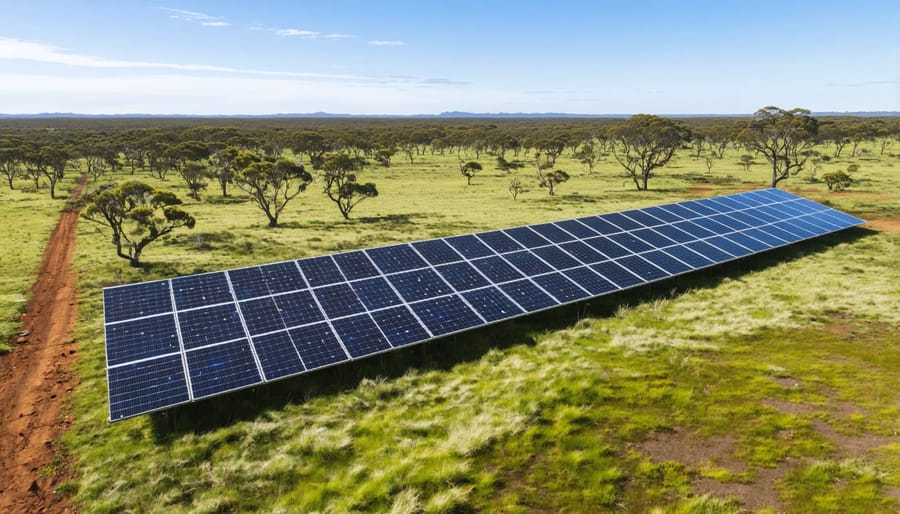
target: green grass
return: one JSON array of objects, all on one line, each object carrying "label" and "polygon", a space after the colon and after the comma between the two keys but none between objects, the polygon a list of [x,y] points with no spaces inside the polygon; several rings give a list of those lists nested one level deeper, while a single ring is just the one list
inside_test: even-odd
[{"label": "green grass", "polygon": [[34,190],[33,183],[26,181],[15,181],[16,190],[9,190],[4,183],[0,190],[0,218],[3,222],[4,237],[0,238],[0,354],[7,352],[10,348],[8,344],[15,335],[20,325],[20,314],[24,312],[30,289],[36,278],[46,244],[58,220],[60,211],[65,205],[64,197],[73,186],[78,173],[73,172],[56,187],[61,199],[51,200],[47,189]]},{"label": "green grass", "polygon": [[[381,197],[361,203],[348,224],[314,187],[289,206],[278,229],[266,229],[264,216],[245,201],[217,201],[211,189],[203,202],[186,201],[186,209],[198,216],[197,227],[145,250],[146,267],[132,270],[90,223],[81,223],[78,236],[80,385],[75,394],[75,426],[64,438],[81,476],[65,488],[87,512],[365,511],[420,512],[612,511],[737,512],[738,502],[696,490],[702,476],[725,483],[750,482],[761,472],[800,461],[779,483],[779,494],[787,509],[886,512],[899,507],[887,492],[900,486],[898,444],[847,459],[814,426],[820,419],[845,434],[896,437],[899,416],[895,388],[900,361],[900,236],[856,229],[667,282],[560,309],[154,415],[108,424],[100,287],[110,285],[491,228],[554,220],[765,186],[767,174],[762,164],[743,174],[732,151],[707,174],[702,162],[683,155],[652,180],[649,193],[636,193],[609,160],[590,176],[566,158],[558,164],[574,176],[553,199],[534,185],[515,202],[507,194],[508,176],[488,168],[467,187],[452,157],[423,157],[411,166],[398,157],[392,169],[368,169],[360,179],[377,182]],[[792,178],[787,188],[862,214],[897,215],[899,179],[894,157],[863,163],[858,189],[826,195],[824,185]],[[696,467],[675,461],[655,461],[639,450],[642,440],[678,430],[704,438],[728,435],[743,469],[732,473],[712,461]],[[809,404],[809,413],[788,415],[762,403],[767,399]],[[836,405],[856,404],[866,416],[842,416]],[[186,199],[185,188],[173,178],[166,184]],[[798,387],[783,387],[778,377],[795,379]],[[533,183],[530,170],[518,174]]]}]

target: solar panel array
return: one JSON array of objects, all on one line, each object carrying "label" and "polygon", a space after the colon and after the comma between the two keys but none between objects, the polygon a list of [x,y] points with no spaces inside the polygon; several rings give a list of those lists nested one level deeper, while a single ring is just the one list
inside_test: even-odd
[{"label": "solar panel array", "polygon": [[568,220],[416,242],[104,289],[104,299],[110,419],[115,421],[326,367],[542,310],[652,282],[861,224],[863,220],[775,188]]}]

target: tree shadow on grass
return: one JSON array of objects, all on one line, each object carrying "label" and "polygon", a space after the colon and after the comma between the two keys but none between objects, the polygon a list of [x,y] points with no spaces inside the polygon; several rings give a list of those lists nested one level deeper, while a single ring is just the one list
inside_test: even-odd
[{"label": "tree shadow on grass", "polygon": [[267,410],[278,409],[355,389],[365,379],[396,379],[411,371],[448,370],[459,364],[477,361],[492,349],[505,349],[519,345],[535,345],[536,334],[569,328],[582,317],[604,318],[613,316],[618,309],[656,300],[674,298],[692,290],[714,288],[724,281],[737,279],[746,274],[822,252],[842,243],[850,243],[878,233],[872,230],[856,227],[846,230],[654,283],[476,329],[465,333],[343,364],[178,407],[151,415],[152,432],[156,441],[162,445],[188,433],[201,434],[241,421],[256,419]]}]

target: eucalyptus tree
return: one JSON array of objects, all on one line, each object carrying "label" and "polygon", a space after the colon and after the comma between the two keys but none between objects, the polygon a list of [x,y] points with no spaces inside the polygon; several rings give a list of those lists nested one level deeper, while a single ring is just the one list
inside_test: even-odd
[{"label": "eucalyptus tree", "polygon": [[235,158],[235,162],[239,164],[239,170],[234,176],[234,183],[249,195],[250,200],[266,215],[269,227],[277,227],[278,219],[287,204],[306,189],[313,179],[304,166],[286,159],[280,159],[274,162],[257,158],[245,152]]},{"label": "eucalyptus tree", "polygon": [[357,175],[366,164],[365,159],[351,156],[346,152],[328,154],[324,157],[322,178],[324,185],[324,192],[330,200],[336,204],[345,220],[350,220],[350,214],[354,207],[367,198],[373,198],[379,195],[375,184],[370,182],[366,183],[359,183]]},{"label": "eucalyptus tree", "polygon": [[140,259],[146,246],[176,229],[183,227],[190,228],[195,227],[195,218],[180,208],[181,202],[174,194],[137,181],[130,181],[120,185],[112,184],[102,187],[87,197],[81,216],[90,221],[109,227],[112,231],[112,242],[116,249],[117,256],[128,260],[130,265],[136,267],[140,265]]},{"label": "eucalyptus tree", "polygon": [[786,110],[772,106],[767,106],[754,113],[754,118],[742,132],[743,138],[748,148],[762,154],[772,166],[771,187],[777,187],[778,183],[801,171],[810,155],[809,150],[817,143],[818,129],[818,121],[810,115],[810,110],[797,108]]},{"label": "eucalyptus tree", "polygon": [[691,131],[681,123],[670,119],[653,115],[637,114],[611,128],[609,133],[614,157],[632,179],[637,190],[647,190],[649,180],[655,170],[666,165],[680,147],[691,139]]}]

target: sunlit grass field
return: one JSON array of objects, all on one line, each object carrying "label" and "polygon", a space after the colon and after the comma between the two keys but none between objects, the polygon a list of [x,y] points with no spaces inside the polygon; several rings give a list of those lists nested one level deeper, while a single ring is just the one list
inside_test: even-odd
[{"label": "sunlit grass field", "polygon": [[3,184],[0,188],[0,221],[3,237],[0,237],[0,354],[9,350],[8,343],[19,327],[21,314],[24,310],[30,288],[34,282],[41,262],[44,248],[58,220],[60,211],[65,207],[65,196],[74,185],[79,173],[71,173],[58,184],[58,200],[50,200],[48,190],[35,191],[33,183],[26,181],[15,181],[16,189],[11,191]]},{"label": "sunlit grass field", "polygon": [[[594,214],[768,186],[769,169],[761,162],[745,174],[733,149],[708,172],[704,162],[683,152],[650,181],[650,192],[637,192],[610,156],[590,174],[566,152],[556,165],[573,176],[553,198],[537,186],[531,166],[510,174],[493,169],[494,157],[483,156],[484,169],[468,187],[454,156],[422,155],[411,163],[398,153],[391,168],[368,167],[360,180],[376,182],[381,196],[361,203],[347,223],[315,183],[288,206],[277,229],[266,228],[266,218],[235,189],[224,200],[212,184],[200,202],[187,199],[187,189],[174,173],[162,184],[140,173],[135,177],[176,191],[198,224],[146,249],[144,269],[129,268],[94,224],[81,220],[75,266],[79,276],[78,369],[83,381],[74,394],[74,427],[64,438],[80,478],[59,487],[87,512],[356,512],[551,512],[614,511],[739,512],[743,488],[764,487],[762,477],[776,475],[773,509],[816,512],[892,512],[900,508],[900,408],[895,390],[900,370],[900,234],[855,229],[661,283],[532,316],[155,415],[108,424],[101,296],[103,286],[303,257],[344,250]],[[864,159],[837,158],[821,167],[819,174],[858,163],[857,182],[848,192],[832,193],[801,175],[782,183],[787,189],[863,217],[900,217],[900,158],[875,153]],[[705,441],[726,441],[724,454],[682,460],[654,454],[645,442],[681,433],[702,448]],[[511,176],[519,176],[530,190],[514,201],[507,190]]]}]

